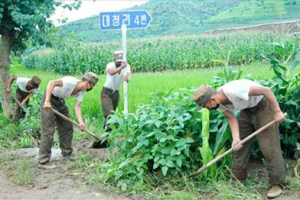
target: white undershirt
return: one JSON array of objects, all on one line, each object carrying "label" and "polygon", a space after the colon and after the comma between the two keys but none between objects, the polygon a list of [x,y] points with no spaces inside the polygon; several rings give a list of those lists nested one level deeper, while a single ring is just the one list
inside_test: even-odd
[{"label": "white undershirt", "polygon": [[16,82],[17,85],[20,90],[27,93],[32,93],[30,92],[37,93],[39,90],[39,88],[33,88],[33,89],[28,91],[26,88],[26,86],[28,82],[29,81],[32,79],[20,77],[17,77]]},{"label": "white undershirt", "polygon": [[219,110],[223,112],[226,110],[233,111],[238,110],[242,110],[247,108],[251,108],[255,106],[262,100],[263,96],[264,95],[253,96],[249,96],[250,87],[255,85],[259,86],[261,85],[253,81],[244,79],[240,79],[242,80],[236,80],[229,82],[218,88],[218,91],[222,90],[226,96],[232,103],[232,104],[227,105],[223,105],[221,104],[218,109]]},{"label": "white undershirt", "polygon": [[62,99],[71,97],[75,96],[77,101],[81,102],[83,98],[83,94],[85,93],[85,90],[83,90],[79,91],[76,95],[71,95],[74,90],[76,86],[79,81],[77,78],[70,76],[66,76],[60,79],[63,83],[63,86],[59,87],[60,86],[55,86],[52,92],[53,95]]},{"label": "white undershirt", "polygon": [[130,72],[130,66],[128,63],[126,68],[122,69],[120,74],[117,73],[113,75],[110,75],[108,72],[109,69],[116,69],[116,66],[114,62],[111,62],[107,64],[106,69],[106,80],[104,84],[104,87],[109,88],[115,91],[118,91],[122,82],[123,82],[124,78],[124,76],[128,73],[126,72]]}]

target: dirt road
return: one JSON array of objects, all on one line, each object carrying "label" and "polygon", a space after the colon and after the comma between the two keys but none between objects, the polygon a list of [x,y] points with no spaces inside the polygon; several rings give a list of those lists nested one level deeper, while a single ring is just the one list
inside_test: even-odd
[{"label": "dirt road", "polygon": [[[72,162],[70,161],[63,161],[59,150],[53,148],[52,155],[52,159],[58,167],[52,170],[48,170],[40,169],[36,168],[34,172],[34,178],[33,182],[28,185],[24,186],[19,186],[13,182],[12,178],[7,176],[8,170],[4,174],[4,170],[0,168],[0,199],[19,199],[33,199],[37,200],[39,199],[43,200],[54,199],[77,199],[86,200],[90,199],[107,200],[126,200],[132,199],[125,196],[118,195],[112,194],[105,194],[93,191],[86,187],[82,188],[82,184],[77,184],[81,181],[76,174],[68,174],[67,163],[65,162]],[[30,162],[37,163],[38,148],[33,148],[31,149],[20,149],[12,154],[21,154],[30,160]]]}]

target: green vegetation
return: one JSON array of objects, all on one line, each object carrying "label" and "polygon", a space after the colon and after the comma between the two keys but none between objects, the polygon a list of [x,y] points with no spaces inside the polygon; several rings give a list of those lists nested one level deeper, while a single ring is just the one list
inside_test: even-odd
[{"label": "green vegetation", "polygon": [[[83,179],[86,184],[98,187],[103,191],[120,192],[119,189],[129,194],[139,194],[151,199],[238,199],[244,199],[248,197],[252,199],[260,199],[261,195],[257,191],[261,189],[267,189],[267,184],[255,174],[246,182],[245,186],[235,186],[228,167],[231,161],[230,157],[226,157],[219,163],[216,176],[212,176],[207,171],[207,176],[203,174],[195,179],[184,179],[185,174],[193,172],[203,164],[202,158],[205,153],[201,154],[197,148],[203,146],[201,133],[202,127],[201,122],[202,116],[190,98],[194,89],[180,91],[180,88],[194,88],[205,82],[211,84],[219,84],[223,81],[241,77],[228,68],[226,76],[222,67],[209,69],[135,74],[129,86],[130,90],[129,101],[130,107],[134,109],[127,120],[122,117],[120,111],[111,119],[120,122],[109,136],[109,141],[115,141],[114,147],[122,149],[117,155],[112,151],[110,162],[101,162],[87,155],[79,155],[76,161],[77,170],[84,174]],[[87,126],[91,130],[99,133],[101,123],[100,104],[99,99],[100,87],[96,90],[92,90],[89,97],[84,97],[90,101],[83,101],[83,109],[84,119],[88,121]],[[254,79],[269,79],[274,76],[269,69],[270,63],[254,63],[249,66],[238,66],[233,69],[243,69],[245,74],[250,73]],[[215,156],[223,151],[222,145],[228,146],[229,140],[222,144],[216,141],[218,128],[223,119],[216,117],[217,112],[210,114],[210,125],[209,148],[214,150],[216,145],[220,144],[219,150],[212,152]],[[16,74],[31,75],[39,73],[42,79],[42,92],[49,81],[52,77],[58,77],[62,75],[28,69],[17,66],[12,66],[12,73]],[[8,119],[0,128],[8,133],[5,137],[7,141],[19,140],[23,135],[16,137],[11,123]],[[163,158],[166,153],[176,153],[171,146],[178,143],[190,147],[190,152],[182,148],[184,159],[173,156],[175,160],[170,156]],[[289,175],[288,185],[296,190],[300,188],[296,178]],[[74,143],[88,136],[76,130]],[[146,154],[153,155],[153,163],[148,163]],[[69,101],[71,116],[74,116],[72,106],[73,102]],[[299,68],[288,76],[299,74]],[[28,169],[26,164],[19,164],[22,169]],[[21,178],[15,174],[16,179],[31,180],[25,177]],[[155,119],[160,112],[164,118],[160,119]],[[150,93],[160,92],[151,98]],[[149,166],[156,167],[149,173]],[[155,157],[158,157],[158,165],[154,161]],[[9,165],[14,167],[13,169],[18,170],[17,165]],[[92,116],[96,109],[97,117]],[[169,94],[165,92],[174,88]],[[131,100],[137,101],[135,106]],[[134,89],[142,87],[141,91]],[[191,119],[185,113],[190,113]],[[155,144],[156,139],[161,142]],[[219,77],[212,80],[213,76]],[[151,136],[151,128],[154,132]],[[162,133],[160,136],[158,130]]]},{"label": "green vegetation", "polygon": [[[128,60],[134,73],[128,89],[129,105],[129,114],[124,116],[122,100],[119,108],[109,120],[112,130],[109,134],[102,129],[103,119],[100,101],[100,93],[105,77],[103,73],[106,64],[112,60],[112,52],[121,48],[118,42],[106,42],[86,45],[80,40],[73,40],[66,36],[61,39],[53,38],[56,49],[42,49],[43,51],[31,53],[33,49],[29,49],[22,59],[25,68],[14,60],[11,66],[6,66],[4,71],[14,75],[28,77],[38,74],[42,80],[40,93],[34,95],[26,109],[26,116],[17,126],[1,112],[0,117],[0,131],[1,169],[8,173],[18,185],[27,185],[32,183],[36,169],[28,160],[20,157],[12,157],[6,150],[36,146],[35,141],[40,135],[40,106],[41,96],[50,80],[57,79],[65,75],[73,75],[80,79],[84,71],[96,71],[100,78],[99,84],[84,96],[82,107],[83,118],[89,130],[100,136],[106,136],[110,144],[110,158],[108,162],[101,162],[95,157],[79,153],[74,164],[77,169],[69,168],[79,173],[86,184],[98,187],[102,190],[132,194],[138,194],[150,199],[262,199],[259,191],[268,189],[267,182],[256,173],[251,175],[244,185],[234,179],[229,168],[232,161],[229,155],[198,176],[187,180],[186,175],[190,174],[230,147],[231,139],[228,123],[222,114],[216,111],[198,110],[191,97],[195,88],[204,83],[217,87],[231,80],[248,77],[272,88],[283,111],[289,113],[285,123],[280,124],[281,139],[284,155],[290,157],[294,149],[296,136],[299,132],[299,105],[300,85],[299,70],[296,66],[300,60],[299,39],[284,33],[277,34],[252,34],[211,37],[190,36],[128,41]],[[173,34],[197,33],[223,26],[227,27],[238,23],[251,24],[253,19],[259,18],[260,22],[278,20],[278,15],[288,20],[298,16],[299,0],[251,0],[225,1],[221,0],[151,1],[135,9],[145,8],[155,18],[148,29],[127,32],[133,38],[152,37]],[[92,18],[92,26],[88,18],[75,29],[84,32],[84,36],[94,41],[105,41],[113,38],[120,39],[120,33],[103,33],[98,30],[95,36],[93,30],[96,18]],[[288,165],[287,176],[287,185],[293,190],[299,190],[299,180],[293,178]],[[75,128],[74,144],[91,137]],[[70,112],[71,119],[75,119],[74,109],[75,99],[66,99]],[[251,154],[252,158],[262,157],[255,142]],[[20,12],[16,12],[17,22],[26,24]],[[62,27],[69,33],[77,22]],[[3,12],[4,3],[0,3],[0,12]],[[15,7],[8,7],[11,12]],[[54,144],[57,148],[57,137]],[[47,38],[55,37],[55,33]],[[40,40],[44,38],[38,34]]]},{"label": "green vegetation", "polygon": [[[236,23],[240,22],[245,24],[243,25],[249,24],[262,23],[270,21],[278,20],[289,20],[294,18],[296,13],[295,14],[295,9],[300,9],[300,1],[298,0],[272,1],[274,0],[249,0],[247,1],[243,1],[237,6],[210,18],[208,21],[211,23],[221,23],[219,22],[228,23]],[[251,21],[248,24],[247,21]]]},{"label": "green vegetation", "polygon": [[[254,61],[262,60],[262,54],[270,54],[277,55],[274,43],[279,43],[288,46],[297,42],[296,38],[285,33],[275,34],[236,34],[228,36],[208,37],[202,37],[198,36],[190,37],[172,37],[161,39],[138,40],[138,42],[133,40],[128,42],[128,47],[127,59],[131,66],[133,72],[149,72],[171,70],[196,69],[218,66],[248,64]],[[106,64],[113,61],[113,52],[120,48],[120,44],[116,42],[110,43],[100,43],[92,45],[85,45],[81,42],[75,41],[47,54],[43,52],[39,54],[32,54],[22,59],[23,63],[26,67],[56,72],[62,74],[78,74],[83,73],[88,70],[101,74],[105,71]]]},{"label": "green vegetation", "polygon": [[[146,3],[127,10],[137,10],[142,9],[147,10],[153,19],[147,29],[137,30],[129,30],[127,36],[128,38],[132,39],[158,37],[173,35],[185,35],[198,34],[210,30],[230,28],[265,23],[277,22],[284,20],[298,20],[300,15],[300,0],[230,0],[232,1],[224,0],[163,0],[150,0]],[[102,41],[117,40],[121,41],[121,31],[103,31],[99,30],[99,21],[98,16],[88,18],[69,23],[60,27],[59,28],[62,35],[72,32],[76,34],[78,38],[82,38],[84,41],[97,42]]]}]

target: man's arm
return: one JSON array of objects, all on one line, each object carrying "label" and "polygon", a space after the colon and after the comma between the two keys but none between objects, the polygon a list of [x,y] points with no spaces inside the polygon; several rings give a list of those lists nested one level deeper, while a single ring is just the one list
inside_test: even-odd
[{"label": "man's arm", "polygon": [[80,101],[76,101],[74,109],[75,109],[75,113],[77,117],[78,121],[80,125],[80,130],[83,131],[84,131],[86,127],[85,128],[85,123],[83,121],[81,111],[81,105],[80,107],[81,102]]},{"label": "man's arm", "polygon": [[121,64],[121,66],[117,68],[112,69],[110,68],[105,71],[111,75],[113,75],[120,72],[123,68],[127,67],[127,62],[123,61]]},{"label": "man's arm", "polygon": [[8,84],[7,87],[6,91],[9,92],[11,92],[11,86],[14,81],[19,77],[16,76],[12,76],[10,79]]},{"label": "man's arm", "polygon": [[128,71],[125,76],[124,78],[124,82],[125,81],[129,82],[131,77],[131,73],[132,72]]},{"label": "man's arm", "polygon": [[238,121],[234,114],[232,112],[228,111],[224,111],[223,114],[227,117],[232,134],[233,141],[232,144],[232,149],[235,151],[239,150],[242,146],[243,145],[239,144],[241,140],[240,139],[239,129],[238,125]]},{"label": "man's arm", "polygon": [[63,84],[62,80],[51,80],[48,84],[46,90],[46,94],[45,101],[43,107],[43,108],[48,109],[52,108],[51,107],[51,105],[50,101],[52,92],[55,86],[62,87],[63,85]]},{"label": "man's arm", "polygon": [[264,95],[264,96],[267,100],[269,103],[274,115],[274,119],[276,122],[280,122],[280,121],[284,120],[285,117],[281,110],[277,101],[274,94],[273,93],[270,88],[262,86],[258,86],[254,85],[256,86],[251,86],[249,92],[249,96],[253,96]]}]

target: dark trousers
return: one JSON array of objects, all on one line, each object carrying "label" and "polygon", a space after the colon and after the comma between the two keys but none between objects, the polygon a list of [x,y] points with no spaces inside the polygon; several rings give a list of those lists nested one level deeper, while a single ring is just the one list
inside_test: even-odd
[{"label": "dark trousers", "polygon": [[[273,125],[263,131],[258,135],[258,139],[260,150],[261,150],[266,162],[266,168],[268,173],[269,179],[269,183],[272,185],[284,185],[285,179],[285,171],[284,160],[281,151],[279,131],[277,123]],[[273,120],[274,120],[273,113],[268,102],[264,98],[258,105],[253,108],[245,109],[241,111],[238,119],[240,135],[241,140]],[[243,180],[247,178],[247,172],[251,150],[251,145],[255,139],[253,138],[242,145],[244,146],[238,151],[234,152],[233,157],[233,165],[232,170],[234,174],[238,179]]]},{"label": "dark trousers", "polygon": [[[101,93],[101,99],[102,109],[105,120],[116,110],[119,104],[119,91],[113,91],[110,89],[103,87]],[[104,127],[105,125],[107,123],[104,123]]]},{"label": "dark trousers", "polygon": [[[24,118],[26,113],[23,108],[22,109],[18,103],[17,101],[16,104],[16,108],[15,113],[13,119],[14,122],[19,122],[20,120],[20,119]],[[21,104],[23,100],[29,95],[31,94],[26,92],[25,92],[21,90],[18,88],[17,87],[16,94],[16,100],[20,102]],[[29,98],[25,104],[28,105],[29,103]]]},{"label": "dark trousers", "polygon": [[[53,139],[55,131],[55,127],[57,127],[59,138],[59,145],[63,156],[67,156],[72,154],[73,150],[71,145],[73,136],[73,127],[72,123],[65,120],[55,114],[50,110],[45,110],[43,107],[45,99],[45,92],[41,102],[41,138],[39,152],[39,163],[45,163],[49,161],[51,156],[51,148],[53,143]],[[69,118],[69,113],[68,108],[63,99],[60,99],[52,95],[51,100],[51,106],[59,112]]]}]

